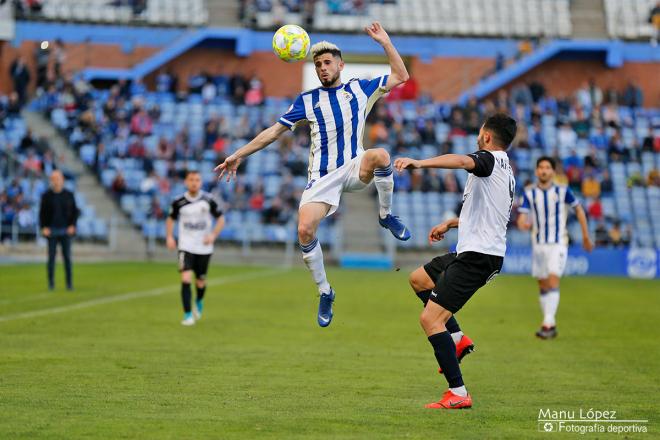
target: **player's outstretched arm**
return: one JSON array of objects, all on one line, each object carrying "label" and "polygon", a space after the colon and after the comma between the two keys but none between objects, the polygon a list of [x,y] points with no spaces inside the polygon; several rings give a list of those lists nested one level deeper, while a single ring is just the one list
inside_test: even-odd
[{"label": "player's outstretched arm", "polygon": [[417,160],[405,157],[396,159],[394,163],[395,168],[400,172],[406,169],[429,168],[459,169],[472,170],[476,167],[475,160],[466,155],[451,154],[448,154],[422,160]]},{"label": "player's outstretched arm", "polygon": [[576,216],[581,227],[583,242],[583,247],[587,252],[591,252],[594,247],[593,243],[590,238],[589,235],[587,220],[585,212],[581,205],[575,206]]},{"label": "player's outstretched arm", "polygon": [[365,28],[365,32],[383,47],[389,62],[391,70],[391,72],[385,85],[385,89],[389,91],[393,88],[409,79],[409,75],[402,59],[398,52],[392,43],[389,36],[379,22],[375,22]]},{"label": "player's outstretched arm", "polygon": [[221,216],[217,218],[215,225],[211,233],[205,238],[205,243],[203,244],[209,244],[213,243],[220,234],[224,228],[225,222],[224,216]]},{"label": "player's outstretched arm", "polygon": [[170,217],[168,216],[166,220],[166,244],[168,249],[172,250],[176,249],[176,242],[174,238],[173,232],[174,226],[174,220]]},{"label": "player's outstretched arm", "polygon": [[277,121],[275,124],[267,128],[260,133],[251,141],[226,158],[224,162],[213,170],[220,173],[218,179],[221,179],[226,174],[226,181],[228,182],[235,177],[238,168],[243,159],[256,152],[266,147],[279,138],[288,128]]},{"label": "player's outstretched arm", "polygon": [[530,230],[532,225],[529,222],[529,217],[527,213],[519,213],[519,214],[516,221],[517,228],[524,231]]},{"label": "player's outstretched arm", "polygon": [[433,227],[429,233],[428,239],[430,244],[442,240],[449,229],[458,228],[459,224],[459,218],[454,218],[437,225]]}]

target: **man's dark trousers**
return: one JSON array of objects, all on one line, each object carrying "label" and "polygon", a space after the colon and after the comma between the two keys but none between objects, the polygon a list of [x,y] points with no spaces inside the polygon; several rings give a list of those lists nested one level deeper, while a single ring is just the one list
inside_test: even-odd
[{"label": "man's dark trousers", "polygon": [[54,286],[54,274],[57,246],[58,242],[61,246],[64,263],[66,276],[66,284],[68,289],[72,289],[72,275],[71,252],[71,236],[66,233],[66,230],[52,230],[51,234],[48,238],[48,263],[47,267],[48,273],[48,283],[51,290]]}]

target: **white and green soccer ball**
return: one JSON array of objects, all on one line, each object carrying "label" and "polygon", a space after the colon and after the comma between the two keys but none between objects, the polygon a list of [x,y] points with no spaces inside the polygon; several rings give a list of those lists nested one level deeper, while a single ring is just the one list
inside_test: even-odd
[{"label": "white and green soccer ball", "polygon": [[305,59],[310,49],[310,39],[308,34],[302,27],[295,25],[285,25],[278,29],[274,34],[272,44],[275,54],[284,61],[289,62],[295,62]]}]

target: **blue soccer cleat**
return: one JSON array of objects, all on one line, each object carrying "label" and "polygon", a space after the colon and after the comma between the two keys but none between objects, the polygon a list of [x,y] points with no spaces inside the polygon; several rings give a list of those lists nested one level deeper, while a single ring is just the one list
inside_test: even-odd
[{"label": "blue soccer cleat", "polygon": [[191,326],[195,324],[195,320],[193,315],[192,312],[186,312],[188,313],[184,313],[184,318],[181,322],[182,325],[187,326]]},{"label": "blue soccer cleat", "polygon": [[400,221],[399,217],[389,214],[384,218],[379,218],[379,224],[384,228],[388,229],[397,240],[406,241],[411,238],[411,234],[407,227]]},{"label": "blue soccer cleat", "polygon": [[203,310],[203,300],[196,300],[195,305],[193,308],[192,313],[193,311],[193,317],[197,320],[201,319]]},{"label": "blue soccer cleat", "polygon": [[329,326],[332,320],[333,316],[332,305],[335,298],[335,294],[333,289],[331,288],[329,293],[320,293],[320,299],[317,319],[319,326],[324,327]]}]

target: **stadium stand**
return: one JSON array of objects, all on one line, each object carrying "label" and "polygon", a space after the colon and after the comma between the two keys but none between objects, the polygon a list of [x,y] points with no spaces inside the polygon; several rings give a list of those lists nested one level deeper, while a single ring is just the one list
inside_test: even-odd
[{"label": "stadium stand", "polygon": [[129,0],[125,1],[93,0],[82,1],[74,0],[42,0],[37,8],[20,1],[16,13],[19,18],[39,19],[70,22],[123,23],[180,26],[196,26],[205,24],[208,19],[208,12],[204,0]]},{"label": "stadium stand", "polygon": [[652,10],[657,2],[654,0],[604,0],[604,4],[606,16],[606,24],[609,36],[613,38],[632,39],[648,39],[652,37],[655,31],[650,15]]},{"label": "stadium stand", "polygon": [[[23,239],[34,239],[38,234],[38,214],[41,195],[48,187],[48,176],[52,170],[58,168],[57,161],[46,139],[37,139],[30,132],[20,114],[20,108],[11,102],[16,98],[0,96],[0,214],[2,221],[0,229],[1,241],[7,240],[14,242]],[[83,194],[76,193],[77,204],[81,212],[77,225],[77,234],[79,238],[88,241],[100,241],[107,242],[109,234],[107,223],[102,219],[95,217],[95,207],[87,203]],[[63,170],[66,178],[65,186],[75,192],[75,177]]]},{"label": "stadium stand", "polygon": [[[96,170],[103,186],[116,193],[121,207],[146,236],[164,237],[163,220],[172,196],[183,191],[180,176],[185,168],[200,169],[208,188],[228,206],[228,226],[220,238],[241,242],[250,233],[249,240],[282,242],[296,235],[289,222],[295,214],[297,200],[306,182],[307,132],[285,137],[277,144],[251,158],[242,167],[238,183],[215,185],[214,165],[263,128],[273,123],[289,104],[287,100],[266,98],[261,105],[245,105],[245,95],[237,101],[230,87],[207,100],[198,92],[179,99],[167,92],[147,92],[142,85],[131,92],[118,86],[109,91],[88,90],[89,108],[65,106],[64,102],[87,102],[81,97],[66,97],[67,93],[79,94],[73,86],[41,101],[56,126],[65,131],[84,161]],[[498,108],[512,112],[522,123],[510,156],[517,173],[518,190],[533,180],[534,164],[539,155],[552,155],[559,159],[558,180],[568,184],[583,199],[594,235],[600,236],[600,245],[632,243],[636,245],[660,244],[659,176],[660,162],[660,109],[641,109],[642,93],[633,86],[625,91],[601,90],[594,84],[576,91],[574,98],[558,99],[533,94],[528,90],[501,91],[494,100],[472,101],[461,107],[432,102],[427,96],[415,101],[379,102],[372,112],[367,130],[367,144],[386,147],[395,156],[427,157],[447,152],[466,153],[476,149],[476,137],[482,117]],[[395,178],[394,211],[409,222],[414,239],[397,244],[402,248],[426,247],[426,234],[431,225],[458,212],[466,174],[444,171],[406,173]],[[529,234],[512,227],[508,238],[512,245],[529,245]],[[568,229],[572,240],[580,237],[577,222],[572,221]],[[332,234],[332,224],[321,229],[322,240]],[[233,81],[215,79],[215,83],[227,86]],[[447,237],[450,244],[456,240],[455,232]],[[90,126],[99,130],[90,136]]]},{"label": "stadium stand", "polygon": [[[82,159],[97,175],[102,185],[115,196],[121,208],[146,237],[165,238],[165,219],[172,199],[184,192],[183,175],[186,169],[200,170],[207,190],[221,200],[227,212],[227,223],[219,239],[243,242],[287,242],[295,239],[296,230],[292,222],[300,195],[307,182],[307,164],[306,133],[286,137],[278,143],[248,159],[235,183],[218,185],[213,169],[222,157],[240,147],[267,125],[271,125],[288,105],[284,100],[267,99],[259,106],[233,103],[231,89],[205,102],[201,94],[192,94],[182,100],[167,92],[147,93],[143,88],[123,89],[117,86],[109,90],[92,90],[80,82],[75,85],[67,84],[59,91],[53,90],[39,98],[38,106],[49,115],[53,124],[65,134]],[[319,236],[326,239],[334,233],[334,219],[329,219],[320,229]],[[228,86],[230,81],[217,81]],[[251,101],[247,93],[243,99]]]},{"label": "stadium stand", "polygon": [[[603,239],[601,245],[617,245],[627,241],[640,246],[660,243],[660,215],[657,204],[660,162],[660,111],[654,109],[632,108],[613,103],[585,108],[575,102],[545,98],[527,106],[519,104],[502,92],[498,96],[499,104],[487,102],[479,105],[474,102],[461,109],[438,108],[433,104],[420,106],[413,103],[389,104],[387,110],[376,109],[370,136],[377,146],[392,145],[396,155],[404,154],[419,158],[439,154],[436,145],[440,145],[440,152],[468,153],[476,148],[476,137],[482,115],[496,108],[509,111],[523,122],[509,155],[517,175],[518,192],[533,179],[535,160],[543,154],[559,158],[558,180],[567,184],[581,198],[591,219],[590,226],[594,235],[599,228],[609,232],[616,226],[626,231],[618,241]],[[410,219],[413,241],[400,243],[401,247],[424,247],[427,230],[441,219],[453,216],[459,212],[461,191],[466,178],[465,173],[419,171],[395,178],[396,195],[394,201],[395,211],[404,218]],[[508,235],[509,243],[517,245],[529,245],[529,234],[512,227]],[[569,235],[573,241],[580,237],[577,222],[569,223]],[[448,240],[453,243],[457,238],[455,234]],[[391,128],[383,132],[385,125]]]},{"label": "stadium stand", "polygon": [[379,20],[390,32],[405,34],[425,34],[467,36],[526,37],[569,37],[572,31],[569,0],[534,0],[530,1],[516,0],[499,1],[479,0],[413,0],[379,1],[332,0],[312,2],[310,7],[307,2],[293,1],[283,2],[264,0],[254,2],[243,0],[241,7],[244,22],[259,28],[269,29],[285,23],[294,23],[324,31],[343,32],[359,32],[370,20]]}]

